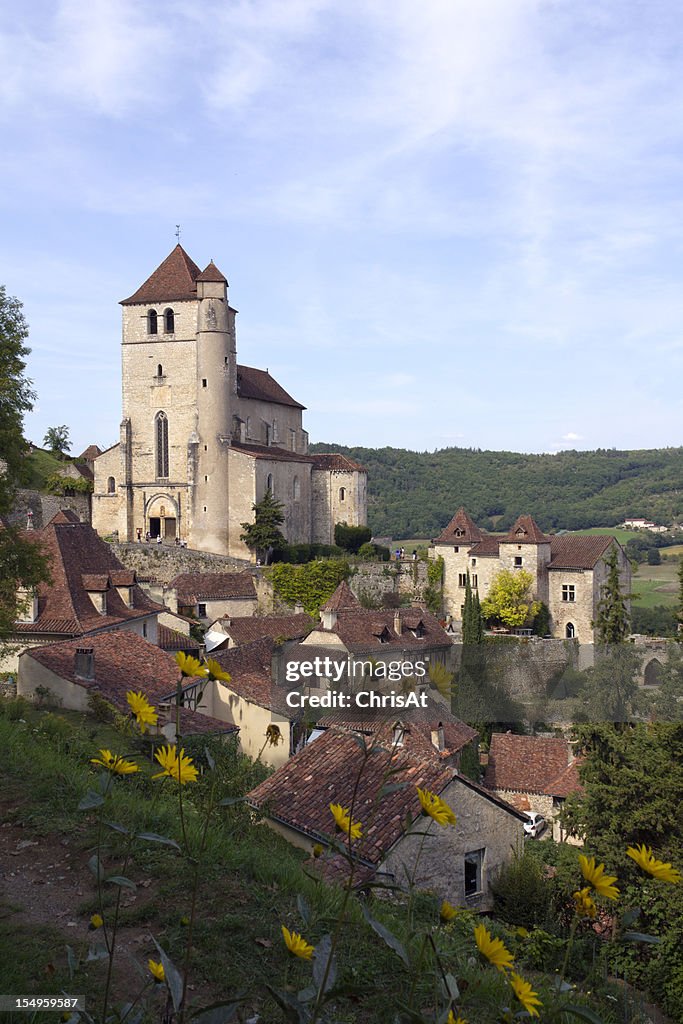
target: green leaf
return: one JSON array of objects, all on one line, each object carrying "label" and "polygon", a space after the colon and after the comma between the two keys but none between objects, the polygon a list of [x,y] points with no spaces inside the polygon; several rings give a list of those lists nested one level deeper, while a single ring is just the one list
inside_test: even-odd
[{"label": "green leaf", "polygon": [[310,925],[311,915],[310,905],[302,894],[297,894],[297,907],[304,923],[308,926]]},{"label": "green leaf", "polygon": [[87,863],[88,868],[98,881],[102,881],[104,874],[104,868],[97,854],[93,854]]},{"label": "green leaf", "polygon": [[191,1019],[196,1024],[227,1024],[234,1019],[234,1017],[242,1002],[233,1000],[228,1002],[218,1002],[209,1006],[194,1012]]},{"label": "green leaf", "polygon": [[640,917],[641,911],[641,907],[629,908],[622,916],[621,923],[625,928],[631,925]]},{"label": "green leaf", "polygon": [[452,1002],[459,999],[460,993],[457,981],[453,974],[447,973],[444,978],[441,978],[441,985],[444,996],[446,999]]},{"label": "green leaf", "polygon": [[627,931],[623,933],[622,938],[627,941],[655,944],[659,944],[664,940],[660,937],[634,931]]},{"label": "green leaf", "polygon": [[317,986],[312,985],[300,990],[297,994],[297,998],[299,1002],[304,1003],[309,1002],[317,996],[318,990]]},{"label": "green leaf", "polygon": [[362,907],[364,917],[372,929],[382,938],[386,945],[394,951],[402,961],[406,967],[410,966],[408,955],[404,947],[398,939],[386,927],[371,916],[366,906]]},{"label": "green leaf", "polygon": [[105,878],[104,881],[107,883],[113,884],[118,886],[128,888],[132,890],[136,890],[136,884],[129,879],[119,875],[113,875]]},{"label": "green leaf", "polygon": [[398,791],[404,790],[409,784],[408,782],[400,782],[398,783],[393,783],[385,784],[380,791],[379,796],[380,801],[384,797]]},{"label": "green leaf", "polygon": [[286,1019],[294,1024],[306,1024],[310,1019],[310,1014],[305,1004],[299,1002],[286,991],[276,989],[266,982],[266,987],[280,1007],[284,1012]]},{"label": "green leaf", "polygon": [[104,799],[101,794],[93,790],[88,790],[86,796],[82,799],[78,805],[78,810],[89,810],[94,809],[100,806],[104,803]]},{"label": "green leaf", "polygon": [[[204,751],[208,766],[209,766],[210,770],[215,770],[215,761],[208,747],[204,747]],[[200,693],[197,703],[201,700],[201,695]]]},{"label": "green leaf", "polygon": [[591,1024],[604,1024],[601,1018],[591,1010],[585,1007],[571,1004],[567,1004],[561,1007],[564,1012],[572,1014],[575,1016],[587,1021]]},{"label": "green leaf", "polygon": [[153,938],[154,943],[158,951],[163,968],[164,968],[165,980],[173,1005],[175,1012],[179,1010],[183,994],[183,982],[179,972],[169,957],[156,940]]},{"label": "green leaf", "polygon": [[177,850],[181,849],[178,843],[174,840],[170,838],[162,836],[158,834],[149,832],[142,832],[137,834],[136,838],[147,841],[154,842],[170,846]]},{"label": "green leaf", "polygon": [[106,826],[115,831],[125,835],[130,835],[129,831],[126,827],[116,823],[112,822],[105,822]]},{"label": "green leaf", "polygon": [[70,978],[72,979],[79,966],[79,960],[71,946],[67,945],[66,948],[67,958],[67,962]]},{"label": "green leaf", "polygon": [[313,957],[313,964],[312,968],[313,980],[318,990],[325,994],[332,988],[335,982],[337,972],[336,959],[332,954],[332,944],[331,935],[327,934],[317,943]]},{"label": "green leaf", "polygon": [[100,948],[90,947],[86,958],[86,962],[97,961],[104,959],[108,959],[109,953],[106,948]]},{"label": "green leaf", "polygon": [[244,802],[245,798],[243,797],[229,797],[219,801],[218,806],[232,806]]}]

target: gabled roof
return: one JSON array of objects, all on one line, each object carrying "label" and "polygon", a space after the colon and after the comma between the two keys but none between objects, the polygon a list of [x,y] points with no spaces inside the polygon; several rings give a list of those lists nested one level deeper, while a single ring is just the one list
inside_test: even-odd
[{"label": "gabled roof", "polygon": [[191,259],[179,243],[150,276],[129,298],[122,300],[121,305],[159,303],[169,301],[183,301],[196,299],[196,282],[201,270]]},{"label": "gabled roof", "polygon": [[[38,615],[35,622],[15,624],[18,633],[52,633],[78,635],[113,626],[161,611],[162,607],[151,600],[135,582],[122,584],[113,582],[131,578],[130,570],[126,570],[107,545],[88,524],[82,523],[72,510],[61,510],[41,531],[27,531],[25,537],[38,545],[47,553],[52,580],[37,587]],[[88,589],[106,593],[106,614],[99,614],[88,594]],[[132,607],[120,597],[116,585],[131,587]]]},{"label": "gabled roof", "polygon": [[268,461],[296,463],[310,467],[312,460],[312,456],[299,454],[285,448],[274,445],[269,446],[250,443],[241,444],[234,441],[231,445],[231,451],[242,454],[249,458],[262,459]]},{"label": "gabled roof", "polygon": [[205,269],[196,277],[196,281],[205,282],[225,283],[227,285],[227,279],[211,260]]},{"label": "gabled roof", "polygon": [[227,616],[220,620],[221,625],[227,636],[237,645],[243,645],[265,638],[290,640],[303,638],[311,631],[313,624],[311,617],[305,613],[285,616],[251,616],[237,617]]},{"label": "gabled roof", "polygon": [[85,461],[87,462],[92,461],[102,454],[102,451],[97,444],[90,444],[78,457],[78,461]]},{"label": "gabled roof", "polygon": [[551,540],[551,560],[548,569],[592,569],[605,554],[614,541],[612,535],[585,535],[565,534],[560,536],[553,536]]},{"label": "gabled roof", "polygon": [[[315,627],[309,638],[311,645],[319,642],[317,633],[336,634],[346,649],[353,653],[359,653],[412,649],[416,652],[437,647],[451,647],[451,640],[434,615],[425,609],[400,609],[393,612],[359,608],[338,608],[336,622],[329,631],[321,625]],[[396,617],[400,621],[400,630],[396,629]]]},{"label": "gabled roof", "polygon": [[222,651],[212,652],[212,656],[231,677],[231,681],[218,684],[246,700],[259,706],[275,712],[290,720],[297,718],[297,712],[287,706],[286,699],[287,689],[274,685],[271,676],[272,655],[275,645],[271,637],[267,637],[254,642]]},{"label": "gabled roof", "polygon": [[543,533],[530,515],[520,515],[502,542],[507,543],[516,543],[545,544],[550,543],[550,537]]},{"label": "gabled roof", "polygon": [[461,544],[465,545],[475,543],[483,537],[483,531],[476,526],[463,507],[458,510],[439,536],[434,540],[433,544]]},{"label": "gabled roof", "polygon": [[223,599],[251,599],[256,600],[256,592],[253,578],[249,572],[233,573],[214,573],[188,572],[180,574],[170,581],[167,588],[176,590],[179,603],[186,605],[206,600]]},{"label": "gabled roof", "polygon": [[581,788],[576,760],[572,758],[570,744],[562,737],[544,737],[519,735],[508,733],[494,733],[491,738],[488,764],[485,775],[484,784],[488,789],[513,791],[545,795],[562,796]]},{"label": "gabled roof", "polygon": [[[353,818],[365,825],[362,840],[353,846],[355,853],[366,862],[378,864],[402,835],[407,814],[417,818],[421,810],[416,786],[440,794],[453,779],[455,770],[439,764],[435,759],[418,757],[404,750],[390,757],[389,750],[375,750],[368,756],[358,782],[362,754],[356,738],[351,733],[329,729],[292,758],[247,795],[252,806],[264,808],[269,816],[302,832],[315,839],[325,839],[334,834],[334,821],[329,810],[330,802],[350,807],[357,781],[357,788],[353,805]],[[389,766],[396,771],[391,777],[392,783],[407,782],[407,786],[387,794],[379,802],[376,797],[386,781],[386,773]]]},{"label": "gabled roof", "polygon": [[360,463],[341,453],[314,453],[312,457],[314,470],[338,472],[368,472]]},{"label": "gabled roof", "polygon": [[159,623],[158,626],[158,647],[165,651],[182,651],[199,658],[200,648],[200,644],[189,635]]},{"label": "gabled roof", "polygon": [[303,410],[306,408],[290,396],[270,374],[267,370],[263,370],[237,364],[237,389],[239,398],[251,399],[283,405]]},{"label": "gabled roof", "polygon": [[342,580],[326,603],[322,606],[322,610],[361,609],[360,603],[353,593],[347,582]]}]

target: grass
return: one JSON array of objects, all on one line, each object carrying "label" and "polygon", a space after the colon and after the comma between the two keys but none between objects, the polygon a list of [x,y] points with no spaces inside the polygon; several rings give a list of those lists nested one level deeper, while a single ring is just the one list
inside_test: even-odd
[{"label": "grass", "polygon": [[631,589],[633,604],[645,608],[650,608],[661,605],[674,607],[678,602],[678,594],[679,586],[677,574],[678,570],[678,562],[672,559],[664,562],[657,566],[652,566],[645,563],[639,565],[637,570],[632,577]]},{"label": "grass", "polygon": [[643,531],[634,531],[619,527],[594,527],[571,532],[581,535],[609,535],[615,537],[623,547],[629,540],[638,538],[642,539],[644,535]]},{"label": "grass", "polygon": [[66,462],[59,459],[50,452],[42,449],[36,449],[23,460],[22,467],[22,487],[38,490],[43,490],[47,480],[50,475],[62,469]]}]

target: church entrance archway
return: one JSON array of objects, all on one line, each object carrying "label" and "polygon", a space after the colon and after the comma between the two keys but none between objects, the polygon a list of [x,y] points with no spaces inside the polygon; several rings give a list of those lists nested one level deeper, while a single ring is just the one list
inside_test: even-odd
[{"label": "church entrance archway", "polygon": [[174,541],[179,534],[178,523],[178,509],[176,500],[167,494],[157,494],[147,501],[145,511],[146,519],[148,524],[147,528],[152,539],[160,538],[165,541]]}]

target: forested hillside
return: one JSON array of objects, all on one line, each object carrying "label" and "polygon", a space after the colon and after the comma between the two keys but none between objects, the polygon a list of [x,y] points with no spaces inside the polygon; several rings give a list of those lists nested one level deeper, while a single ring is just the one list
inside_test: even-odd
[{"label": "forested hillside", "polygon": [[683,517],[683,448],[630,451],[603,450],[536,455],[454,448],[422,453],[401,449],[352,447],[321,443],[310,446],[312,451],[339,451],[361,462],[369,472],[369,523],[375,535],[387,535],[396,538],[435,537],[460,505],[464,505],[479,525],[498,530],[510,527],[519,513],[531,513],[543,529],[578,529],[586,527],[615,525],[628,516],[645,516],[667,525]]}]

